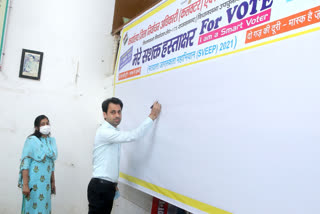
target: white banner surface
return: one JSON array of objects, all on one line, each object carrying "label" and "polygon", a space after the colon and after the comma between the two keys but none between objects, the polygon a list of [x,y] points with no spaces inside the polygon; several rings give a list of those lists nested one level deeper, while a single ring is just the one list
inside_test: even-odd
[{"label": "white banner surface", "polygon": [[148,114],[154,100],[158,100],[163,106],[163,111],[149,134],[138,142],[122,145],[121,180],[141,190],[195,213],[205,213],[224,214],[228,213],[251,214],[315,213],[319,202],[320,187],[318,183],[320,173],[315,164],[320,161],[320,157],[316,151],[320,150],[319,122],[320,118],[320,78],[317,52],[320,48],[320,0],[184,0],[178,1],[168,0],[156,6],[126,26],[122,31],[115,75],[115,95],[124,101],[123,122],[120,128],[125,130],[135,128]]}]

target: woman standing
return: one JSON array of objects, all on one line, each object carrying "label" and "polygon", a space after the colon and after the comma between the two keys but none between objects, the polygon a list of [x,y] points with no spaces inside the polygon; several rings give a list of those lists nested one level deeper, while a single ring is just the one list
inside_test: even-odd
[{"label": "woman standing", "polygon": [[19,187],[22,188],[23,197],[21,214],[36,214],[40,213],[45,214],[51,214],[51,194],[55,194],[54,162],[57,157],[57,149],[55,139],[50,136],[50,128],[49,119],[44,115],[40,115],[35,119],[34,124],[35,131],[26,139],[23,150],[21,160],[19,178]]}]

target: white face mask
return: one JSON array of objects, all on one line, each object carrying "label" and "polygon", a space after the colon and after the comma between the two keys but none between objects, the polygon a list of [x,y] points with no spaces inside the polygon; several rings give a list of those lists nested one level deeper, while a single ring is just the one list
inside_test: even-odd
[{"label": "white face mask", "polygon": [[52,128],[48,125],[44,125],[46,126],[41,126],[39,132],[40,130],[40,134],[41,133],[44,135],[48,135],[50,133],[51,129]]}]

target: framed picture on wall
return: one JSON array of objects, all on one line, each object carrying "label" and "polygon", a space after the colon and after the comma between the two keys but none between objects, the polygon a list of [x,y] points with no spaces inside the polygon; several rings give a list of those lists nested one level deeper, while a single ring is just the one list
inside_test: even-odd
[{"label": "framed picture on wall", "polygon": [[21,60],[20,68],[19,77],[31,79],[38,80],[40,79],[42,62],[43,58],[43,52],[40,52],[32,50],[22,49],[22,53]]}]

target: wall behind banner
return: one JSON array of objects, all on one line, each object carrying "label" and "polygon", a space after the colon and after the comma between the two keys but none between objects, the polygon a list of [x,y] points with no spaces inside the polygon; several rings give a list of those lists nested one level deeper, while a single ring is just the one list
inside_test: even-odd
[{"label": "wall behind banner", "polygon": [[[33,131],[33,121],[38,114],[46,114],[52,122],[52,135],[56,137],[59,153],[59,157],[56,163],[56,179],[57,195],[52,198],[53,213],[62,214],[80,214],[87,213],[86,187],[91,176],[91,152],[96,129],[102,120],[101,105],[102,100],[112,95],[113,38],[110,34],[112,25],[113,8],[114,2],[101,0],[91,2],[80,0],[74,1],[54,1],[29,0],[25,1],[11,1],[11,7],[9,12],[5,50],[0,78],[0,133],[1,145],[0,166],[1,170],[0,177],[0,214],[13,214],[20,213],[21,205],[21,190],[17,187],[19,162],[25,138]],[[18,78],[22,48],[30,49],[44,52],[40,81]],[[77,67],[79,76],[76,81]]]},{"label": "wall behind banner", "polygon": [[9,0],[4,0],[6,1],[0,1],[0,55],[1,53],[0,60],[0,66],[1,64],[2,58],[3,46],[5,38],[6,26],[7,16],[7,12],[9,5]]}]

